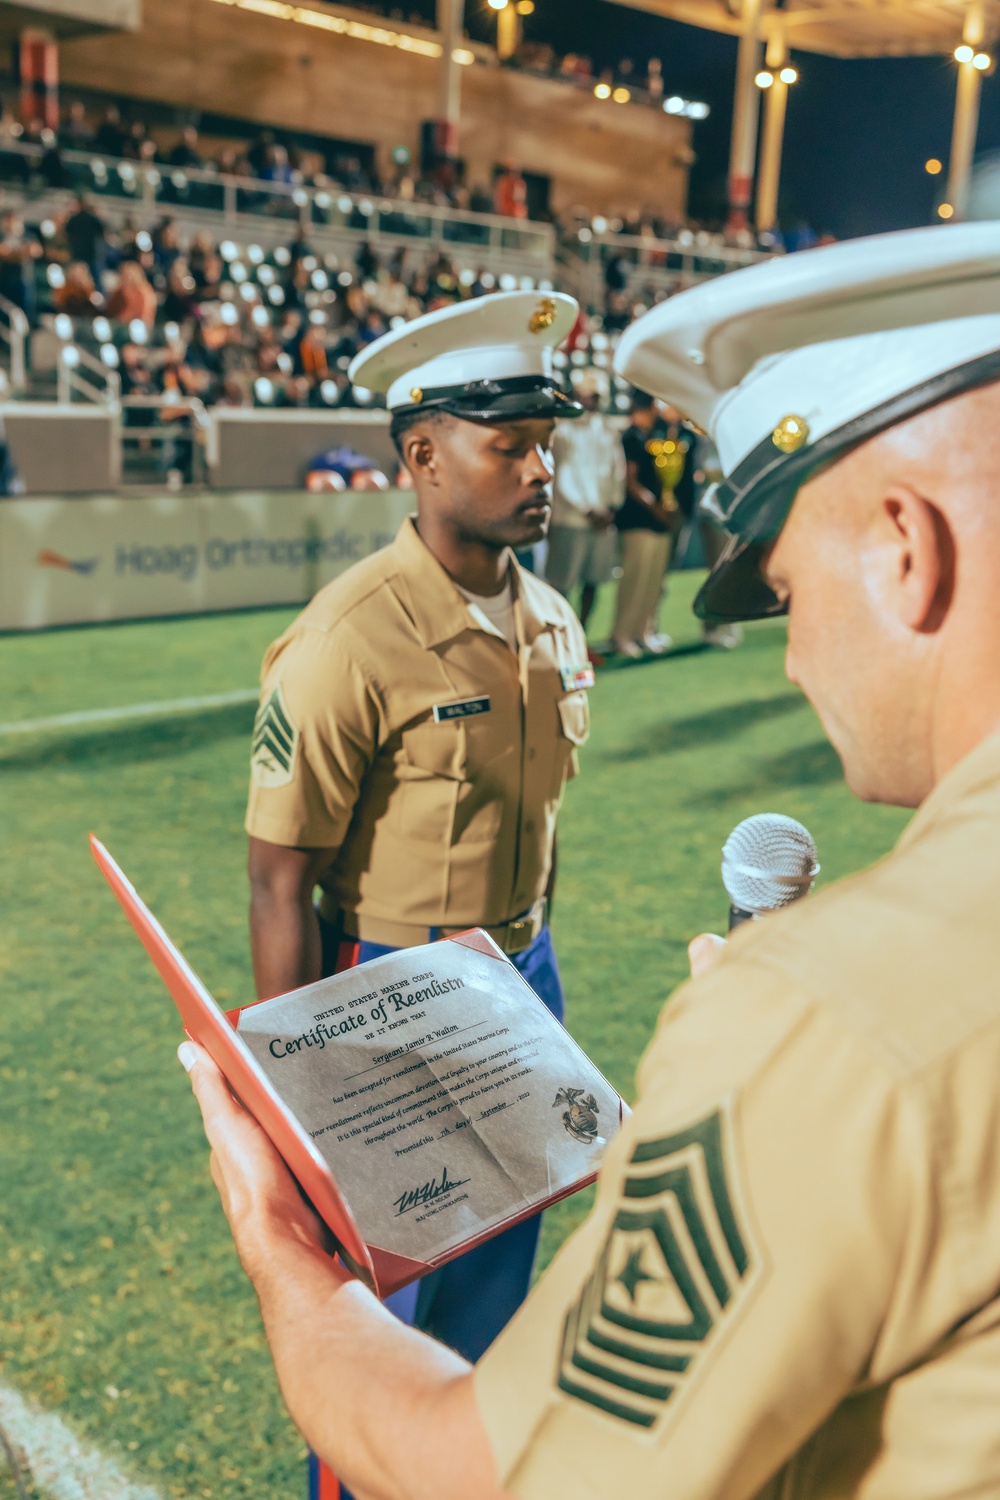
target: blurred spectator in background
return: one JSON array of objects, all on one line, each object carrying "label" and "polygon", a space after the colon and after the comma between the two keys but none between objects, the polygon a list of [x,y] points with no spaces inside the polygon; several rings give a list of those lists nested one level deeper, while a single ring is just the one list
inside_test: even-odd
[{"label": "blurred spectator in background", "polygon": [[114,157],[122,157],[127,132],[123,129],[119,108],[112,104],[107,106],[94,138],[94,149],[100,153]]},{"label": "blurred spectator in background", "polygon": [[626,462],[620,432],[600,408],[610,393],[610,383],[604,371],[584,370],[574,382],[576,397],[588,411],[587,417],[557,423],[553,441],[555,471],[546,578],[566,598],[582,585],[578,616],[586,629],[600,586],[612,578],[617,559],[618,541],[614,523],[615,515],[625,496]]},{"label": "blurred spectator in background", "polygon": [[262,181],[273,183],[290,184],[294,179],[294,174],[289,159],[289,153],[283,145],[275,144],[269,148],[265,162],[259,175]]},{"label": "blurred spectator in background", "polygon": [[107,299],[107,313],[110,318],[127,325],[137,320],[151,330],[155,322],[158,305],[156,293],[149,281],[143,268],[137,261],[127,260],[121,265],[118,283]]},{"label": "blurred spectator in background", "polygon": [[525,179],[517,168],[508,163],[496,179],[494,187],[494,213],[508,217],[518,219],[528,219],[527,186]]},{"label": "blurred spectator in background", "polygon": [[6,211],[0,217],[0,294],[25,312],[31,322],[35,321],[36,295],[33,262],[43,254],[41,242],[26,234],[23,220],[16,212]]},{"label": "blurred spectator in background", "polygon": [[[694,491],[693,516],[702,550],[702,563],[711,570],[720,557],[729,539],[726,533],[708,516],[699,509],[701,499],[708,488],[722,480],[723,474],[717,452],[710,438],[705,434],[696,439],[689,461]],[[702,631],[704,641],[711,646],[727,650],[737,648],[744,640],[743,627],[737,623],[712,625],[703,624]]]},{"label": "blurred spectator in background", "polygon": [[180,138],[169,154],[168,160],[171,165],[181,168],[199,168],[203,166],[203,159],[200,153],[198,131],[194,125],[186,125],[183,130]]},{"label": "blurred spectator in background", "polygon": [[648,650],[658,655],[670,645],[670,639],[658,632],[656,620],[679,512],[672,493],[664,490],[654,448],[658,416],[655,400],[641,391],[633,394],[630,411],[631,422],[622,439],[626,466],[626,494],[615,521],[621,539],[622,565],[612,635],[613,650],[628,657],[639,658]]},{"label": "blurred spectator in background", "polygon": [[72,101],[59,133],[60,143],[67,149],[79,150],[83,151],[91,148],[94,142],[94,133],[88,122],[84,105],[80,100]]},{"label": "blurred spectator in background", "polygon": [[107,247],[105,223],[95,212],[86,196],[81,194],[76,198],[74,211],[66,219],[63,227],[70,258],[73,262],[81,262],[88,267],[95,286],[100,287],[102,275],[105,268]]},{"label": "blurred spectator in background", "polygon": [[103,297],[97,290],[90,268],[81,260],[69,264],[66,270],[64,285],[53,292],[53,301],[57,310],[74,318],[91,317],[100,311],[103,305]]}]

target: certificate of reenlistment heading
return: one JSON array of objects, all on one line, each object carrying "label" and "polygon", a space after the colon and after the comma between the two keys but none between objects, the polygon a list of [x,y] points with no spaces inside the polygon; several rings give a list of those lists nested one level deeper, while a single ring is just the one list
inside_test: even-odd
[{"label": "certificate of reenlistment heading", "polygon": [[240,1014],[238,1031],[283,1100],[324,1155],[367,1243],[427,1263],[509,1218],[564,1192],[596,1169],[606,1143],[619,1127],[620,1098],[510,963],[453,940],[385,956],[284,997],[249,1007]]}]

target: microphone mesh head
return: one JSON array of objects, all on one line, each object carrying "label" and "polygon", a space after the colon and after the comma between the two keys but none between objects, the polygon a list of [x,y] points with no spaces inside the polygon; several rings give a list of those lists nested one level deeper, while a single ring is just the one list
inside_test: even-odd
[{"label": "microphone mesh head", "polygon": [[723,849],[722,871],[723,883],[734,907],[756,914],[781,908],[808,894],[819,871],[816,846],[807,829],[795,820],[780,814],[761,814],[746,819],[731,833]]}]

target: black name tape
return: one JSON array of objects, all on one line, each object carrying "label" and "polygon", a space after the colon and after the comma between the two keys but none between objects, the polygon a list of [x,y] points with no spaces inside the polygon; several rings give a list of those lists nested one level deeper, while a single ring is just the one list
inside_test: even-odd
[{"label": "black name tape", "polygon": [[433,718],[436,723],[440,723],[484,714],[491,711],[491,698],[485,695],[456,702],[433,707]]}]

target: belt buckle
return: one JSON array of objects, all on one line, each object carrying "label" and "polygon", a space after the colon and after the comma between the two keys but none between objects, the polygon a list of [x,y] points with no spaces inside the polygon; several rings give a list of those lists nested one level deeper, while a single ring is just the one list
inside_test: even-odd
[{"label": "belt buckle", "polygon": [[507,924],[505,935],[504,951],[509,954],[518,952],[527,944],[521,941],[525,933],[529,933],[529,942],[532,923],[531,916],[513,920]]}]

